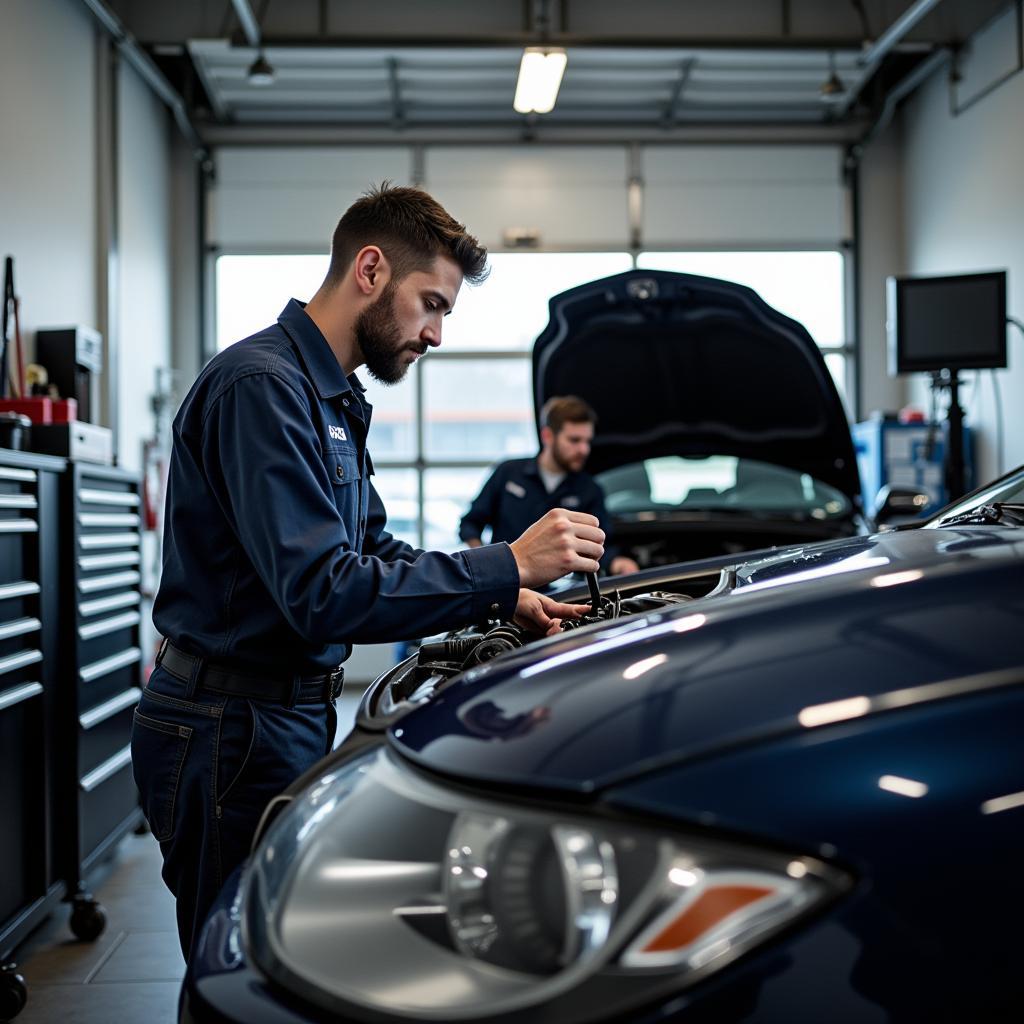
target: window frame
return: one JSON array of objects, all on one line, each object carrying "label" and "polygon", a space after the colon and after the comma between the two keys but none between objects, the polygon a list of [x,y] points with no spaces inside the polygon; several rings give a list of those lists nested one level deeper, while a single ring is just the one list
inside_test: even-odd
[{"label": "window frame", "polygon": [[[850,243],[774,244],[759,242],[753,243],[682,245],[644,245],[638,248],[602,246],[548,246],[526,249],[494,248],[491,255],[515,255],[585,253],[620,253],[629,255],[632,269],[637,269],[640,256],[645,253],[742,252],[838,252],[843,262],[843,331],[846,340],[842,344],[817,345],[822,355],[839,354],[844,360],[845,386],[841,395],[852,418],[859,407],[859,353],[854,330],[856,297],[854,255]],[[374,467],[383,470],[412,470],[416,472],[417,532],[415,540],[404,538],[422,549],[426,530],[426,475],[429,470],[458,469],[487,469],[495,466],[495,458],[441,459],[425,456],[424,395],[424,378],[417,363],[410,373],[413,388],[414,456],[404,458],[374,457]],[[228,249],[212,247],[207,250],[204,272],[207,293],[212,298],[205,306],[202,336],[202,365],[217,353],[217,262],[221,257],[244,256],[317,256],[326,254],[315,247],[233,246]],[[439,350],[429,353],[430,361],[532,360],[532,349],[467,349]]]}]

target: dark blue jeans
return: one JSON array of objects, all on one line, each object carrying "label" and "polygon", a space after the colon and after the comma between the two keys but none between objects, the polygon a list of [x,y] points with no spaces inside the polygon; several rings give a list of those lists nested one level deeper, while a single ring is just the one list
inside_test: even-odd
[{"label": "dark blue jeans", "polygon": [[248,856],[255,831],[267,803],[331,750],[337,721],[334,703],[300,704],[290,708],[278,703],[203,692],[201,687],[186,701],[184,684],[160,666],[153,671],[135,714],[132,733],[133,771],[147,819],[164,857],[162,876],[176,899],[178,932],[184,956],[188,961],[208,911],[227,877]]}]

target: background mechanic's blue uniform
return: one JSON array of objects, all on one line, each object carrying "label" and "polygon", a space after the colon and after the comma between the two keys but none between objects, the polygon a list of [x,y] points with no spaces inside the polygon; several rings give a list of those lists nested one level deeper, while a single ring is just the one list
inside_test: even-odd
[{"label": "background mechanic's blue uniform", "polygon": [[[355,376],[347,378],[326,340],[298,302],[291,301],[276,324],[217,355],[203,370],[176,415],[166,505],[162,578],[153,611],[157,630],[183,651],[238,672],[295,681],[330,671],[349,654],[351,642],[385,642],[410,635],[426,635],[488,618],[513,616],[520,581],[512,552],[505,543],[453,554],[420,551],[386,533],[384,508],[373,487],[367,440],[371,409]],[[326,700],[268,701],[204,692],[202,667],[190,683],[161,663],[153,672],[136,715],[132,743],[135,772],[145,811],[164,854],[164,878],[178,899],[179,934],[187,958],[207,910],[227,875],[244,859],[264,805],[330,749],[334,730],[333,704]]]},{"label": "background mechanic's blue uniform", "polygon": [[564,508],[596,516],[606,534],[605,551],[600,563],[605,571],[619,552],[610,542],[610,524],[605,507],[603,491],[591,475],[585,472],[568,472],[553,491],[548,492],[539,471],[537,457],[504,461],[498,465],[460,522],[459,535],[462,540],[481,539],[483,530],[490,526],[492,540],[496,542],[510,542],[517,539],[531,525],[553,508]]}]

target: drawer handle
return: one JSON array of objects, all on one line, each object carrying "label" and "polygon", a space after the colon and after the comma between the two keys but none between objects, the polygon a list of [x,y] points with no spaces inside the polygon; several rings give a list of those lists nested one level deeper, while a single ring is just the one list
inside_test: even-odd
[{"label": "drawer handle", "polygon": [[36,650],[28,650],[0,659],[0,675],[40,662],[43,658],[42,652]]},{"label": "drawer handle", "polygon": [[141,615],[137,612],[128,612],[110,618],[101,620],[91,624],[80,627],[78,632],[81,639],[85,640],[111,633],[127,626],[133,626],[141,622]]},{"label": "drawer handle", "polygon": [[80,715],[79,721],[82,728],[88,730],[139,702],[142,691],[137,687],[133,687]]},{"label": "drawer handle", "polygon": [[136,591],[129,592],[83,602],[79,604],[78,609],[81,615],[86,617],[103,612],[131,606],[138,606],[141,602],[141,595]]},{"label": "drawer handle", "polygon": [[0,533],[30,533],[38,531],[38,525],[34,520],[22,519],[12,519],[0,520]]},{"label": "drawer handle", "polygon": [[16,705],[43,693],[43,686],[37,682],[30,682],[0,693],[0,711],[6,710]]},{"label": "drawer handle", "polygon": [[97,489],[81,488],[78,492],[79,500],[84,503],[136,507],[139,505],[139,496],[131,492],[121,492]]},{"label": "drawer handle", "polygon": [[14,637],[32,633],[38,631],[41,626],[41,621],[37,618],[31,617],[27,617],[0,624],[0,640],[8,639]]},{"label": "drawer handle", "polygon": [[139,648],[133,647],[107,658],[82,666],[79,671],[80,679],[84,682],[89,682],[122,668],[141,661],[142,652]]},{"label": "drawer handle", "polygon": [[140,552],[124,552],[108,554],[81,556],[78,560],[79,567],[83,570],[88,570],[138,565],[141,559]]},{"label": "drawer handle", "polygon": [[128,571],[84,579],[79,579],[78,588],[83,594],[124,585],[135,585],[142,579],[137,571]]},{"label": "drawer handle", "polygon": [[79,536],[80,548],[84,550],[123,547],[137,547],[140,543],[140,538],[137,532],[124,533],[92,534]]},{"label": "drawer handle", "polygon": [[141,518],[135,514],[101,513],[83,513],[78,514],[78,520],[81,526],[86,527],[92,526],[97,527],[138,526]]},{"label": "drawer handle", "polygon": [[4,600],[24,596],[32,596],[38,594],[41,588],[38,583],[30,581],[21,581],[0,586],[0,600]]},{"label": "drawer handle", "polygon": [[0,495],[0,508],[19,509],[34,509],[38,508],[38,503],[35,497],[31,495]]},{"label": "drawer handle", "polygon": [[90,792],[128,765],[131,761],[131,749],[129,744],[95,768],[80,780],[80,786],[83,791]]}]

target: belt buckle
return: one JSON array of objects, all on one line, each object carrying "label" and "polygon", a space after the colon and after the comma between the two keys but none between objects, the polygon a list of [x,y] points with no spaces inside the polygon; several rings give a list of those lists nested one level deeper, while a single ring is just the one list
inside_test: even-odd
[{"label": "belt buckle", "polygon": [[332,672],[329,677],[329,689],[332,701],[336,699],[342,694],[344,679],[344,670],[340,667]]}]

